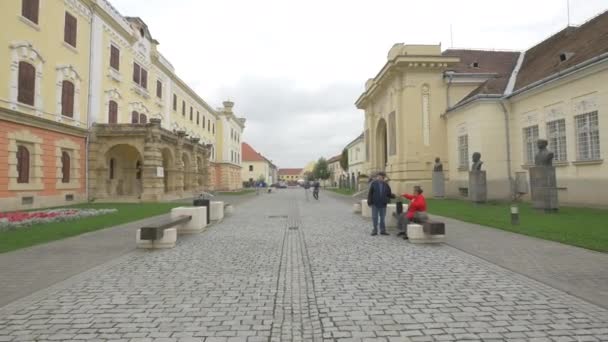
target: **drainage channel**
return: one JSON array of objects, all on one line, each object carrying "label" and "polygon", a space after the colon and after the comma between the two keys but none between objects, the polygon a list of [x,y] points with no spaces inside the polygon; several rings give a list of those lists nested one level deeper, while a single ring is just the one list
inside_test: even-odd
[{"label": "drainage channel", "polygon": [[277,293],[275,298],[274,317],[270,341],[322,341],[322,328],[314,291],[312,274],[301,225],[300,213],[297,201],[294,200],[290,207],[284,237],[280,267],[277,285]]}]

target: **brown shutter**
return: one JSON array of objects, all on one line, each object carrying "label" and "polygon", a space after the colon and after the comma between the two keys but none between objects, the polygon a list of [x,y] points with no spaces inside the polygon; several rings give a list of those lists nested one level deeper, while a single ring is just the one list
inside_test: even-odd
[{"label": "brown shutter", "polygon": [[62,81],[62,115],[70,117],[73,117],[74,107],[74,84],[69,81]]},{"label": "brown shutter", "polygon": [[110,101],[109,106],[109,114],[108,123],[112,124],[116,124],[117,122],[117,109],[118,111],[117,103],[114,101]]},{"label": "brown shutter", "polygon": [[23,146],[18,146],[17,157],[17,164],[18,178],[17,183],[29,183],[30,154],[27,148]]},{"label": "brown shutter", "polygon": [[162,98],[162,84],[158,79],[157,81],[156,94],[158,98]]},{"label": "brown shutter", "polygon": [[133,80],[136,84],[140,84],[140,66],[136,63],[134,61],[133,66]]},{"label": "brown shutter", "polygon": [[197,111],[197,118],[196,120],[197,126],[200,122],[200,112]]},{"label": "brown shutter", "polygon": [[22,0],[22,16],[37,24],[38,24],[39,16],[39,0]]},{"label": "brown shutter", "polygon": [[173,94],[173,110],[176,111],[177,109],[177,95],[175,94]]},{"label": "brown shutter", "polygon": [[133,111],[132,114],[132,122],[133,124],[137,124],[139,121],[139,113],[137,111]]},{"label": "brown shutter", "polygon": [[205,116],[203,114],[202,123],[202,127],[205,128],[205,124],[206,120]]},{"label": "brown shutter", "polygon": [[147,89],[147,70],[146,70],[143,68],[141,68],[141,86],[145,89]]},{"label": "brown shutter", "polygon": [[74,47],[76,47],[77,33],[77,19],[73,16],[67,12],[65,14],[64,37],[64,41]]},{"label": "brown shutter", "polygon": [[34,67],[30,64],[26,62],[20,62],[19,65],[18,88],[18,101],[22,103],[34,106],[35,90],[35,76],[36,71]]},{"label": "brown shutter", "polygon": [[193,121],[193,109],[194,108],[190,107],[190,121]]},{"label": "brown shutter", "polygon": [[139,123],[144,124],[148,123],[147,122],[147,116],[144,114],[140,114],[140,116]]},{"label": "brown shutter", "polygon": [[116,47],[112,45],[111,46],[111,51],[110,62],[110,66],[116,70],[119,70],[119,66],[121,64],[119,63],[120,59],[120,50]]},{"label": "brown shutter", "polygon": [[69,183],[70,181],[70,157],[68,153],[66,152],[62,152],[62,171],[63,175],[62,179],[62,183]]},{"label": "brown shutter", "polygon": [[185,116],[186,109],[184,108],[186,108],[185,105],[185,101],[182,101],[182,115]]}]

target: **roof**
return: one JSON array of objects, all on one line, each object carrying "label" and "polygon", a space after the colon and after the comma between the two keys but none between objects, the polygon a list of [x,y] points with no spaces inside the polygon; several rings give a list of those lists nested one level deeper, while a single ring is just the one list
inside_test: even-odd
[{"label": "roof", "polygon": [[350,145],[351,147],[351,145],[359,140],[363,140],[364,138],[364,133],[361,133],[360,135],[348,144],[347,144],[345,148],[349,148]]},{"label": "roof", "polygon": [[283,169],[279,169],[278,174],[281,175],[300,175],[303,169],[301,168],[281,168]]},{"label": "roof", "polygon": [[[595,57],[608,52],[608,11],[606,11],[595,17],[578,27],[569,26],[526,51],[525,58],[519,71],[515,85],[515,91],[542,79]],[[565,54],[568,58],[564,61],[560,60],[560,54]]]},{"label": "roof", "polygon": [[247,161],[252,162],[257,161],[261,161],[263,162],[268,160],[265,158],[259,153],[252,148],[248,143],[244,142],[242,144],[242,161]]},{"label": "roof", "polygon": [[521,52],[503,51],[473,50],[457,49],[449,49],[443,52],[443,56],[460,57],[460,62],[449,68],[448,71],[452,71],[456,73],[477,74],[487,74],[490,78],[462,99],[459,103],[464,102],[474,96],[481,94],[497,94],[502,95],[507,87],[511,74],[517,63],[520,53]]},{"label": "roof", "polygon": [[341,154],[334,156],[327,160],[328,164],[329,163],[339,162],[342,156]]}]

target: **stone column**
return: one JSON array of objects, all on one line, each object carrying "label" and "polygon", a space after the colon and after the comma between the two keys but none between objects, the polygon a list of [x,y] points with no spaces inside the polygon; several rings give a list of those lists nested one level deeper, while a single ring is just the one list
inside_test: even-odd
[{"label": "stone column", "polygon": [[177,134],[178,137],[177,142],[175,161],[175,191],[177,195],[182,196],[184,192],[183,190],[184,186],[184,166],[182,158],[183,152],[183,146],[186,134],[185,131],[178,131]]},{"label": "stone column", "polygon": [[164,192],[163,176],[158,175],[158,169],[163,167],[161,148],[160,149],[161,135],[161,123],[160,119],[152,118],[146,128],[146,134],[144,146],[142,172],[142,184],[143,190],[141,196],[142,201],[158,201],[162,199]]}]

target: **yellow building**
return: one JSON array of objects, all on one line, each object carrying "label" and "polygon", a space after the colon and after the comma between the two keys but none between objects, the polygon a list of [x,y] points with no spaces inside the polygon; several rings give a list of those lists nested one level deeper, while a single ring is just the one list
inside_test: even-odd
[{"label": "yellow building", "polygon": [[386,170],[396,191],[410,190],[412,184],[420,184],[430,191],[433,159],[440,156],[447,174],[447,190],[450,197],[466,196],[468,192],[468,173],[473,152],[480,152],[487,173],[488,197],[492,199],[509,199],[514,192],[529,192],[527,168],[532,164],[536,150],[536,140],[543,138],[549,140],[549,150],[554,152],[560,202],[608,206],[608,193],[594,190],[608,186],[608,170],[604,162],[608,148],[608,120],[604,114],[608,108],[608,46],[604,38],[608,32],[608,11],[577,27],[568,27],[524,52],[468,50],[441,50],[440,46],[416,46],[397,44],[389,51],[388,62],[375,78],[367,82],[365,91],[357,101],[357,106],[366,111],[365,142],[370,152],[367,165],[368,171]]},{"label": "yellow building", "polygon": [[136,17],[124,17],[105,0],[12,0],[0,2],[2,33],[1,41],[7,48],[0,56],[0,64],[7,68],[0,75],[0,163],[0,206],[6,210],[63,204],[68,201],[83,201],[89,199],[157,200],[191,196],[203,190],[240,188],[240,138],[246,121],[235,116],[232,110],[234,103],[226,101],[223,108],[215,110],[179,78],[170,62],[157,50],[158,45],[144,21]]},{"label": "yellow building", "polygon": [[264,182],[268,185],[274,184],[278,181],[277,176],[277,167],[269,160],[250,146],[248,143],[242,142],[242,157],[241,180],[243,183],[247,183],[253,185],[260,180]]},{"label": "yellow building", "polygon": [[278,176],[280,181],[288,183],[292,185],[295,185],[301,178],[302,172],[303,174],[303,169],[297,168],[282,168],[278,170]]}]

